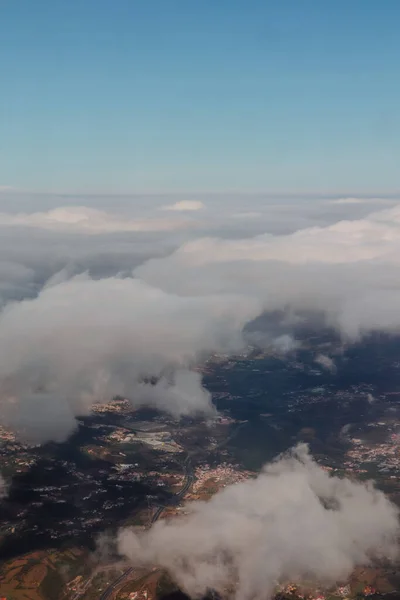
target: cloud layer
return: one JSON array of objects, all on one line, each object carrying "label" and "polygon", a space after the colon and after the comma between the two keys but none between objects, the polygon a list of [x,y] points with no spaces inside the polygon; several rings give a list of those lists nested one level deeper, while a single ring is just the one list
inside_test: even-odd
[{"label": "cloud layer", "polygon": [[[269,344],[283,352],[297,349],[289,323],[283,332],[243,333],[244,326],[264,312],[283,311],[293,317],[307,311],[318,312],[348,340],[377,329],[390,332],[400,331],[400,204],[376,211],[379,201],[332,205],[331,200],[302,204],[302,216],[293,202],[263,203],[259,197],[245,203],[239,198],[217,198],[205,211],[193,210],[184,228],[179,227],[181,216],[158,220],[166,198],[138,201],[135,211],[126,204],[113,209],[69,206],[32,212],[3,210],[0,215],[0,396],[2,419],[35,439],[62,439],[74,428],[76,415],[87,413],[93,401],[123,393],[136,405],[147,404],[178,414],[210,409],[210,399],[193,367],[214,352],[232,353],[244,348],[247,342]],[[285,222],[286,233],[276,233],[277,222]],[[323,358],[325,368],[335,369],[330,357]],[[342,210],[349,211],[349,218],[336,220]],[[322,216],[331,223],[314,225]],[[353,211],[368,211],[355,219]],[[156,386],[144,383],[155,376]],[[236,215],[260,214],[256,219]],[[187,201],[178,200],[176,205],[187,207]],[[47,416],[38,419],[39,409]]]},{"label": "cloud layer", "polygon": [[398,331],[400,324],[398,269],[400,260],[400,205],[393,208],[373,213],[364,219],[341,221],[330,226],[306,228],[287,235],[263,234],[252,238],[234,239],[203,238],[188,242],[167,257],[151,260],[136,268],[136,274],[149,283],[183,295],[196,295],[241,292],[259,300],[265,310],[272,311],[288,307],[298,311],[304,310],[323,311],[332,324],[340,329],[344,335],[354,337],[374,329]]},{"label": "cloud layer", "polygon": [[126,232],[151,232],[175,230],[191,226],[188,221],[181,218],[125,218],[103,211],[83,206],[66,206],[43,212],[10,214],[6,213],[0,213],[0,226],[28,227],[55,231],[78,232],[92,235],[105,233]]},{"label": "cloud layer", "polygon": [[211,588],[223,594],[230,588],[235,587],[235,597],[242,600],[267,598],[279,582],[312,580],[329,585],[345,579],[356,565],[368,565],[372,557],[394,558],[397,554],[396,539],[399,532],[397,508],[380,492],[371,486],[330,476],[310,458],[306,446],[299,446],[292,453],[265,467],[256,479],[230,486],[219,492],[207,502],[190,503],[185,507],[189,514],[172,520],[159,521],[148,531],[137,533],[132,529],[122,529],[119,534],[119,550],[135,564],[154,564],[168,570],[181,587],[195,598]]},{"label": "cloud layer", "polygon": [[[74,415],[87,414],[93,401],[107,400],[115,394],[128,396],[135,405],[150,404],[176,414],[211,410],[209,395],[202,387],[199,375],[189,369],[213,351],[230,352],[243,348],[243,339],[240,333],[245,323],[261,309],[251,299],[229,294],[196,298],[168,294],[137,279],[127,278],[109,278],[97,280],[82,275],[44,287],[36,298],[8,304],[0,316],[0,395],[3,421],[39,440],[49,438],[62,439],[74,428]],[[157,385],[144,384],[148,375],[159,378]]]}]

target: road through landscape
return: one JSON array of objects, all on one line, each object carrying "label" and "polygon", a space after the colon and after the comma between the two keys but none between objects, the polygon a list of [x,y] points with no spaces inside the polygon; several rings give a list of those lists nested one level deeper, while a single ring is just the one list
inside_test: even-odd
[{"label": "road through landscape", "polygon": [[[188,491],[194,480],[193,468],[190,460],[190,456],[188,455],[184,462],[185,476],[183,487],[180,491],[173,495],[170,502],[180,500],[186,493]],[[112,598],[112,594],[122,585],[125,580],[127,580],[134,571],[134,567],[130,567],[108,586],[103,592],[99,598],[99,600],[109,600]],[[151,520],[149,527],[151,527],[160,517],[168,505],[158,506]]]}]

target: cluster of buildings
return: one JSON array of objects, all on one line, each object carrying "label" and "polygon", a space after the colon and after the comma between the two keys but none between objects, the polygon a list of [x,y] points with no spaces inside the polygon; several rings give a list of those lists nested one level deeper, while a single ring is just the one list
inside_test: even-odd
[{"label": "cluster of buildings", "polygon": [[109,402],[105,404],[103,403],[97,403],[93,404],[92,408],[92,412],[96,414],[109,413],[120,414],[124,414],[132,411],[132,406],[131,402],[127,399],[114,399]]},{"label": "cluster of buildings", "polygon": [[368,472],[364,467],[369,463],[373,463],[381,473],[393,473],[392,478],[397,477],[396,473],[400,470],[400,437],[399,433],[393,431],[391,426],[383,422],[369,424],[369,427],[386,427],[389,433],[386,441],[373,444],[364,442],[361,438],[351,438],[350,440],[352,447],[346,454],[346,459],[344,463],[345,468],[358,473]]},{"label": "cluster of buildings", "polygon": [[144,589],[136,591],[130,593],[128,597],[129,600],[148,600],[149,597],[147,589]]},{"label": "cluster of buildings", "polygon": [[307,588],[303,589],[300,585],[292,583],[285,583],[277,586],[275,590],[275,594],[280,596],[282,595],[287,597],[287,596],[302,600],[326,600],[326,593],[318,588],[311,590]]},{"label": "cluster of buildings", "polygon": [[246,480],[253,475],[251,472],[242,470],[239,469],[238,465],[232,465],[225,462],[214,468],[211,468],[208,464],[195,468],[195,475],[196,479],[192,486],[192,491],[195,495],[203,488],[206,483],[211,481],[221,487],[232,484],[241,482]]},{"label": "cluster of buildings", "polygon": [[0,441],[4,443],[7,442],[15,442],[16,438],[15,434],[12,430],[8,429],[3,426],[0,425]]},{"label": "cluster of buildings", "polygon": [[[275,591],[276,595],[292,596],[293,597],[304,600],[326,600],[333,597],[338,598],[349,599],[352,595],[350,584],[340,585],[333,589],[326,590],[319,586],[317,587],[303,586],[292,583],[285,583],[277,586]],[[372,595],[376,591],[371,587],[367,585],[363,592],[364,596]]]},{"label": "cluster of buildings", "polygon": [[20,454],[14,454],[9,451],[4,454],[0,452],[3,467],[7,466],[11,468],[14,473],[21,473],[25,472],[32,466],[37,463],[37,457],[28,453],[24,452]]},{"label": "cluster of buildings", "polygon": [[17,441],[15,432],[5,427],[0,426],[0,461],[3,469],[7,469],[14,473],[22,473],[26,471],[37,462],[37,458],[34,452],[35,448],[40,447],[37,445],[33,445]]},{"label": "cluster of buildings", "polygon": [[143,473],[137,470],[138,464],[136,463],[116,463],[113,468],[114,472],[109,475],[108,479],[111,480],[137,482],[143,478]]}]

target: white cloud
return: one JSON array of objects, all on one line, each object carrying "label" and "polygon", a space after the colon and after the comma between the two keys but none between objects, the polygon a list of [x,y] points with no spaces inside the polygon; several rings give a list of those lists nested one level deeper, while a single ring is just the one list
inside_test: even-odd
[{"label": "white cloud", "polygon": [[[197,237],[199,229],[141,232],[140,236],[123,234],[138,231],[138,223],[154,223],[158,219],[124,217],[93,209],[71,207],[41,212],[12,215],[1,212],[0,260],[0,296],[4,309],[0,314],[0,393],[4,416],[29,430],[29,418],[38,436],[65,435],[74,425],[74,414],[88,409],[94,397],[125,393],[136,401],[163,407],[175,413],[209,407],[209,399],[190,368],[212,351],[231,352],[244,345],[241,327],[264,311],[288,310],[292,316],[304,310],[324,312],[328,321],[345,335],[354,338],[373,329],[400,331],[400,206],[374,212],[358,220],[342,220],[327,226],[306,227],[284,235],[263,234],[239,238],[236,229],[231,238]],[[289,326],[282,331],[251,332],[254,341],[288,350],[297,349]],[[28,407],[44,407],[52,394],[59,401],[47,413],[49,420],[41,425],[32,418],[39,412]],[[158,385],[146,390],[140,383],[141,373],[159,376]],[[180,222],[180,218],[160,219],[165,224]],[[44,394],[33,393],[39,381]],[[87,269],[91,275],[72,277]],[[160,214],[158,203],[151,214]],[[93,232],[104,234],[99,236],[85,235]],[[223,214],[220,205],[215,214]]]},{"label": "white cloud", "polygon": [[153,285],[181,294],[194,295],[228,293],[243,293],[259,299],[266,310],[277,310],[290,306],[294,310],[309,310],[324,311],[332,323],[340,328],[345,334],[353,337],[375,328],[390,331],[400,331],[400,285],[398,275],[400,264],[400,205],[373,213],[362,219],[349,221],[344,220],[325,227],[308,227],[287,235],[262,234],[252,238],[234,239],[202,238],[186,243],[168,257],[150,260],[136,269],[136,274]]},{"label": "white cloud", "polygon": [[150,530],[138,534],[132,529],[121,530],[119,536],[119,548],[135,565],[146,564],[156,565],[168,570],[181,587],[192,597],[201,597],[207,590],[214,589],[223,595],[227,588],[234,589],[235,598],[242,600],[270,597],[276,584],[313,579],[320,584],[332,584],[347,578],[355,566],[368,565],[373,556],[393,558],[397,555],[397,538],[399,533],[398,510],[385,496],[370,485],[330,476],[312,460],[304,446],[299,446],[291,455],[266,466],[256,479],[229,486],[207,501],[194,502],[185,506],[188,515],[157,522]]},{"label": "white cloud", "polygon": [[[133,404],[155,406],[176,415],[199,411],[211,411],[210,396],[202,387],[200,376],[189,369],[212,352],[230,352],[242,349],[244,345],[241,331],[245,323],[260,312],[260,305],[251,298],[226,294],[199,298],[182,297],[164,292],[136,279],[109,278],[97,280],[82,275],[66,281],[54,281],[34,299],[9,304],[0,315],[0,405],[3,422],[17,429],[31,439],[63,439],[75,426],[74,416],[87,413],[93,402],[108,399],[116,394],[131,398]],[[145,385],[142,379],[148,376],[159,377],[157,385]]]},{"label": "white cloud", "polygon": [[193,225],[190,221],[180,218],[126,218],[103,211],[83,206],[67,206],[53,209],[46,212],[28,213],[0,213],[0,226],[20,226],[67,232],[76,232],[88,234],[97,234],[121,232],[151,232],[177,230]]},{"label": "white cloud", "polygon": [[205,209],[205,206],[203,202],[195,200],[184,200],[182,201],[178,201],[171,205],[164,206],[162,210],[175,211],[197,211]]}]

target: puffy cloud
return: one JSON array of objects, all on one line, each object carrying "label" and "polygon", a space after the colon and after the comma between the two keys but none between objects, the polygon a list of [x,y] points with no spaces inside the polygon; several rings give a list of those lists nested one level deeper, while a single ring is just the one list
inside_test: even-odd
[{"label": "puffy cloud", "polygon": [[184,228],[193,224],[184,219],[136,218],[123,218],[104,211],[84,206],[67,206],[53,209],[46,212],[26,213],[0,213],[0,226],[19,226],[37,228],[58,231],[70,231],[91,234],[96,234],[120,232],[139,232],[166,231]]},{"label": "puffy cloud", "polygon": [[181,200],[183,201],[178,201],[170,205],[164,206],[162,210],[175,211],[197,211],[202,210],[206,207],[203,202],[196,200]]},{"label": "puffy cloud", "polygon": [[[398,278],[400,255],[400,207],[396,206],[353,220],[340,220],[330,225],[307,226],[283,235],[265,233],[266,221],[256,220],[265,229],[263,234],[225,237],[199,237],[199,229],[172,231],[115,231],[116,223],[129,227],[142,219],[152,220],[161,205],[159,199],[152,212],[126,216],[110,217],[108,212],[89,209],[76,213],[74,207],[55,210],[66,229],[45,230],[40,227],[1,226],[0,247],[0,300],[4,308],[0,315],[0,388],[4,419],[28,431],[42,440],[51,434],[51,418],[56,424],[52,434],[61,439],[73,428],[76,414],[87,411],[93,399],[123,393],[137,404],[144,403],[168,409],[176,414],[210,407],[209,397],[191,368],[211,352],[234,352],[248,341],[271,346],[278,351],[290,351],[296,348],[292,327],[242,335],[243,326],[263,312],[285,311],[293,316],[303,311],[321,311],[329,323],[351,339],[371,330],[400,331],[400,284]],[[36,418],[37,409],[51,402],[46,421],[39,423]],[[157,385],[143,384],[143,376],[157,376]],[[106,220],[112,223],[108,232],[100,232]],[[42,219],[55,211],[30,214]],[[214,214],[220,215],[224,203],[220,199]],[[98,235],[84,235],[93,226]],[[234,210],[240,209],[240,200],[234,199]],[[261,200],[253,202],[259,209]],[[78,275],[87,270],[91,275]]]},{"label": "puffy cloud", "polygon": [[331,323],[341,329],[344,334],[353,337],[371,329],[399,330],[400,324],[398,271],[400,259],[400,205],[392,208],[372,213],[367,218],[351,221],[340,221],[330,226],[306,228],[287,235],[263,234],[252,238],[234,239],[203,238],[191,241],[183,245],[168,257],[150,260],[136,269],[136,275],[154,285],[180,294],[193,295],[241,292],[258,298],[265,310],[273,311],[288,307],[297,310],[324,311]]},{"label": "puffy cloud", "polygon": [[[66,281],[54,282],[42,290],[36,298],[8,304],[0,315],[0,397],[3,422],[14,427],[31,439],[63,439],[74,427],[74,415],[87,413],[93,401],[106,400],[116,394],[128,396],[135,405],[148,404],[176,414],[211,410],[209,394],[202,388],[199,374],[190,371],[191,367],[214,351],[230,352],[240,350],[244,344],[241,332],[245,323],[260,311],[259,303],[247,297],[229,294],[196,298],[168,294],[137,279],[111,278],[96,280],[83,274]],[[144,383],[150,375],[159,379],[156,386]]]},{"label": "puffy cloud", "polygon": [[187,515],[171,520],[159,521],[148,531],[137,533],[132,529],[122,529],[119,534],[119,550],[135,564],[154,564],[167,569],[183,589],[195,598],[210,589],[223,593],[228,588],[235,588],[236,597],[242,600],[267,598],[277,583],[313,578],[320,583],[331,584],[347,577],[355,566],[369,564],[373,556],[393,558],[397,555],[396,541],[399,531],[397,508],[380,492],[370,485],[330,476],[311,459],[305,446],[299,446],[290,454],[265,467],[256,479],[230,486],[216,494],[210,501],[190,503],[186,507]]},{"label": "puffy cloud", "polygon": [[276,261],[292,264],[324,263],[329,264],[353,264],[359,261],[369,261],[378,259],[399,262],[400,258],[395,253],[400,244],[400,205],[392,208],[371,213],[367,218],[356,220],[342,220],[326,227],[317,226],[304,228],[287,235],[279,235],[263,234],[258,236],[242,239],[201,238],[187,243],[176,252],[176,257],[194,266],[201,264],[235,261]]}]

